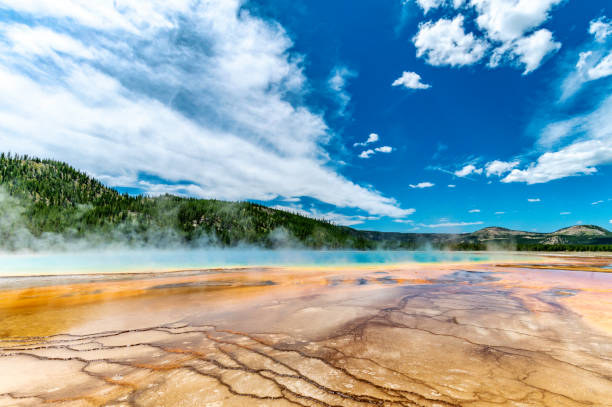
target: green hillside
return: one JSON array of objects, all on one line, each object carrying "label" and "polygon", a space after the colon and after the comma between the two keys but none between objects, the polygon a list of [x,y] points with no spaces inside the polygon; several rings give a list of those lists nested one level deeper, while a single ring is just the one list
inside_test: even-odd
[{"label": "green hillside", "polygon": [[[324,220],[317,220],[247,202],[229,202],[188,198],[166,195],[158,197],[134,196],[119,193],[64,163],[27,157],[0,154],[0,187],[8,197],[0,201],[0,207],[6,226],[0,228],[0,245],[13,250],[27,244],[14,237],[19,227],[36,238],[44,237],[52,241],[50,236],[75,241],[86,239],[96,243],[117,241],[124,243],[161,246],[183,244],[195,246],[213,244],[227,246],[250,244],[266,247],[288,245],[315,248],[341,248],[348,247],[362,249],[373,247],[372,243],[347,228],[336,226]],[[13,219],[12,225],[6,225],[6,218]]]},{"label": "green hillside", "polygon": [[296,247],[337,249],[346,248],[365,250],[372,249],[416,249],[427,248],[461,250],[488,250],[492,249],[552,251],[612,251],[612,233],[601,227],[590,225],[571,226],[552,233],[540,233],[517,231],[496,227],[486,228],[469,234],[426,234],[362,231],[335,225],[323,219],[318,220],[248,202],[233,202],[179,197],[170,195],[151,197],[122,194],[64,163],[51,160],[9,155],[2,153],[0,157],[0,250],[40,250],[114,244],[119,245],[157,247],[187,246],[191,247],[253,245],[260,247]]}]

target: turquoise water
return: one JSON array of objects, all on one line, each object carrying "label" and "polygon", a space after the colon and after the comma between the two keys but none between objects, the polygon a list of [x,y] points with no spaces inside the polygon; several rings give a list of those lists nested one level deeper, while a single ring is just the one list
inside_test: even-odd
[{"label": "turquoise water", "polygon": [[118,272],[140,272],[229,267],[286,266],[362,266],[387,264],[502,261],[527,259],[524,255],[509,253],[483,253],[424,251],[318,251],[296,250],[271,250],[209,249],[207,250],[180,250],[166,251],[154,250],[108,251],[46,254],[0,254],[0,276],[21,275],[90,273],[95,272],[107,273]]}]

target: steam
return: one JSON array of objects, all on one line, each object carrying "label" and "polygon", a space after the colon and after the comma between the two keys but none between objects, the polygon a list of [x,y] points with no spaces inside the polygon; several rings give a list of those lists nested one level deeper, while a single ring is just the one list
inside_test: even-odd
[{"label": "steam", "polygon": [[[42,252],[57,251],[72,252],[94,250],[141,249],[159,249],[200,248],[218,245],[218,239],[213,235],[206,234],[191,242],[187,242],[176,230],[170,227],[149,227],[144,230],[129,222],[120,224],[110,229],[93,229],[83,234],[74,229],[69,229],[61,233],[55,233],[45,232],[39,235],[34,235],[28,227],[26,222],[27,210],[22,201],[0,188],[0,251],[11,252]],[[80,210],[84,212],[89,208],[81,205]]]},{"label": "steam", "polygon": [[[208,232],[196,221],[193,226],[197,229],[197,236],[189,241],[176,229],[174,224],[158,225],[151,223],[143,225],[138,222],[129,220],[111,227],[93,227],[85,232],[70,228],[60,233],[45,232],[39,235],[32,233],[27,222],[27,204],[22,200],[8,193],[4,188],[0,187],[0,252],[16,253],[55,252],[81,252],[85,251],[154,249],[159,250],[206,249],[227,247],[214,232]],[[271,231],[265,240],[265,245],[270,248],[306,249],[302,242],[284,228],[280,227]],[[161,204],[159,210],[163,210],[166,215],[165,219],[175,219],[170,212],[178,210],[175,206]],[[236,213],[232,218],[237,219],[239,226],[246,229],[250,227],[249,219]],[[240,249],[259,249],[263,247],[243,242],[231,246]],[[92,208],[87,205],[80,205],[77,213],[83,214]],[[223,211],[235,210],[228,206]]]}]

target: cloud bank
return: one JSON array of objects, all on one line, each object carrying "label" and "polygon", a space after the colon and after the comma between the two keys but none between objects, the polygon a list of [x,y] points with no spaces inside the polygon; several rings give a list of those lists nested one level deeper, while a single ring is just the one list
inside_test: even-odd
[{"label": "cloud bank", "polygon": [[291,53],[292,41],[279,24],[251,15],[239,0],[163,1],[82,2],[77,0],[55,0],[19,1],[0,0],[0,7],[16,19],[0,24],[0,142],[3,150],[64,160],[111,185],[138,188],[147,193],[169,192],[231,200],[252,199],[265,201],[280,197],[308,196],[340,207],[356,208],[374,215],[405,216],[410,210],[401,209],[396,201],[372,189],[355,184],[335,171],[324,148],[331,136],[321,114],[298,102],[308,90],[308,83],[302,71],[301,56]]}]

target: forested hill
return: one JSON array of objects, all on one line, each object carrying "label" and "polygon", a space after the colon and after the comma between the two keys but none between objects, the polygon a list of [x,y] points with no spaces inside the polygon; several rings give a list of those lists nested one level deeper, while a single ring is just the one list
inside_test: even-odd
[{"label": "forested hill", "polygon": [[373,248],[373,243],[358,235],[351,229],[334,225],[324,220],[317,220],[247,202],[232,202],[187,198],[168,195],[152,197],[121,194],[62,162],[19,156],[0,154],[0,214],[3,220],[0,224],[0,247],[7,249],[36,248],[40,246],[86,241],[95,244],[113,242],[135,245],[169,246],[176,245],[215,245],[228,246],[247,244],[266,247],[287,246],[303,246],[313,248]]},{"label": "forested hill", "polygon": [[335,225],[323,219],[318,220],[248,202],[231,202],[180,197],[169,195],[155,197],[124,195],[62,162],[0,153],[0,250],[39,250],[81,248],[103,245],[141,246],[165,248],[175,246],[201,247],[211,245],[224,246],[251,245],[270,248],[283,247],[377,249],[417,249],[425,247],[461,250],[511,249],[528,250],[601,250],[612,251],[612,233],[600,227],[588,225],[570,227],[551,233],[532,233],[494,227],[467,234],[421,234],[362,231]]}]

